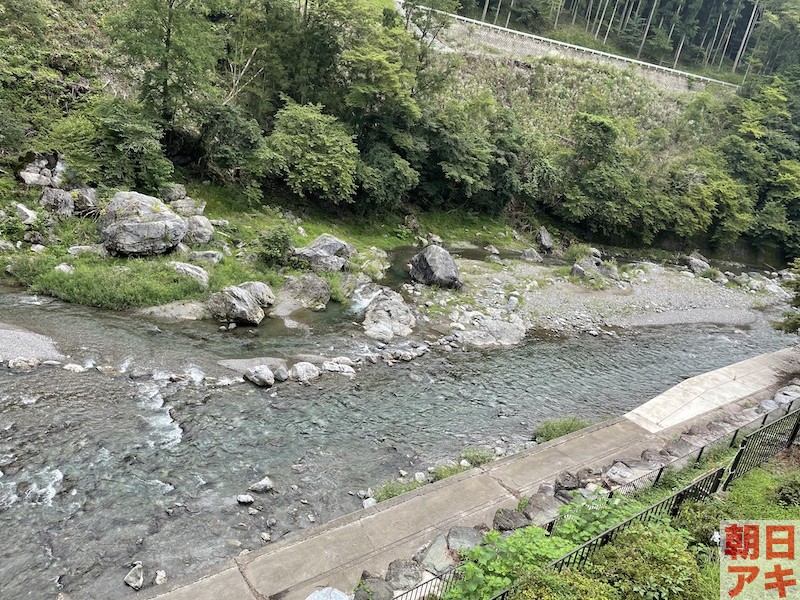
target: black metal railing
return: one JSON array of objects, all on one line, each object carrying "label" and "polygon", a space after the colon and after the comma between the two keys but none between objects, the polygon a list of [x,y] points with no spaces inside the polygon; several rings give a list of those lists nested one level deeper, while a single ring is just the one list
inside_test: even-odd
[{"label": "black metal railing", "polygon": [[459,577],[458,569],[453,568],[395,597],[395,600],[423,600],[430,597],[443,597],[455,584]]},{"label": "black metal railing", "polygon": [[762,427],[746,436],[741,442],[739,449],[731,464],[728,476],[723,486],[725,490],[732,481],[764,463],[782,450],[791,446],[797,438],[800,427],[800,410],[790,413]]},{"label": "black metal railing", "polygon": [[565,568],[580,567],[584,566],[594,552],[598,549],[611,541],[633,523],[641,522],[646,523],[662,516],[675,516],[683,503],[689,500],[698,500],[709,496],[717,491],[725,471],[725,467],[721,467],[706,474],[689,485],[675,493],[620,523],[588,541],[569,553],[550,564],[550,568],[560,571]]}]

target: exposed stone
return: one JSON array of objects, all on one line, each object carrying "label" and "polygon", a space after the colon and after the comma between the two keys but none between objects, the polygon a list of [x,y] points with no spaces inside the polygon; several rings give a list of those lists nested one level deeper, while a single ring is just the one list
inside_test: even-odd
[{"label": "exposed stone", "polygon": [[83,373],[87,371],[87,369],[79,364],[69,363],[62,366],[63,369],[74,373]]},{"label": "exposed stone", "polygon": [[52,188],[44,188],[38,202],[50,212],[55,214],[60,217],[65,218],[73,217],[74,211],[74,199],[71,193],[63,190]]},{"label": "exposed stone", "polygon": [[268,366],[264,365],[260,365],[244,371],[244,378],[261,387],[271,387],[275,381],[274,374]]},{"label": "exposed stone", "polygon": [[188,259],[194,261],[206,262],[216,266],[223,258],[223,252],[207,250],[206,251],[195,251],[188,254]]},{"label": "exposed stone", "polygon": [[144,583],[144,573],[141,561],[135,561],[131,569],[124,578],[124,583],[137,591],[141,589]]},{"label": "exposed stone", "polygon": [[245,505],[249,505],[254,503],[254,499],[251,495],[247,494],[239,494],[236,499],[239,504]]},{"label": "exposed stone", "polygon": [[353,246],[327,233],[319,236],[307,247],[299,248],[294,251],[295,257],[306,262],[313,271],[341,271],[347,264],[349,259],[354,253]]},{"label": "exposed stone", "polygon": [[353,600],[393,600],[394,595],[391,587],[387,582],[380,578],[376,577],[364,577],[362,574],[362,578],[359,582],[354,592]]},{"label": "exposed stone", "polygon": [[338,363],[331,361],[326,361],[322,363],[322,370],[333,373],[338,373],[346,375],[355,375],[355,369],[348,365]]},{"label": "exposed stone", "polygon": [[205,289],[207,289],[209,284],[209,275],[207,271],[201,267],[186,263],[173,261],[169,264],[177,274],[184,277],[189,277],[197,282]]},{"label": "exposed stone", "polygon": [[185,186],[176,183],[172,183],[162,188],[159,192],[164,201],[169,202],[173,202],[185,198],[187,194]]},{"label": "exposed stone", "polygon": [[182,241],[190,246],[204,245],[210,242],[214,233],[214,228],[207,217],[200,215],[193,215],[186,218],[187,226],[187,231]]},{"label": "exposed stone", "polygon": [[38,218],[38,216],[36,212],[28,208],[24,205],[20,203],[16,203],[14,206],[17,214],[17,216],[21,223],[26,226],[31,226],[35,224]]},{"label": "exposed stone", "polygon": [[387,288],[381,288],[380,293],[368,304],[363,325],[365,333],[368,337],[384,342],[390,341],[395,337],[405,337],[411,334],[416,324],[416,320],[410,308],[399,293]]},{"label": "exposed stone", "polygon": [[9,369],[15,372],[29,372],[33,370],[41,364],[40,360],[36,358],[26,358],[18,357],[8,361],[7,365]]},{"label": "exposed stone", "polygon": [[165,570],[157,570],[153,582],[153,584],[157,586],[162,585],[167,582],[167,576]]},{"label": "exposed stone", "polygon": [[521,255],[521,259],[530,262],[541,262],[544,260],[539,253],[534,248],[530,248],[523,251]]},{"label": "exposed stone", "polygon": [[225,287],[222,291],[213,294],[209,297],[207,305],[212,315],[216,318],[234,322],[258,325],[264,318],[264,311],[255,298],[248,290],[235,286]]},{"label": "exposed stone", "polygon": [[577,471],[575,475],[579,482],[579,486],[585,487],[589,483],[596,483],[601,480],[602,473],[594,469],[589,467],[585,467]]},{"label": "exposed stone", "polygon": [[531,525],[529,519],[519,510],[502,508],[496,511],[493,521],[493,528],[502,531],[510,531]]},{"label": "exposed stone", "polygon": [[549,254],[553,252],[554,245],[553,240],[551,235],[543,225],[537,232],[536,236],[536,240],[541,250],[546,253]]},{"label": "exposed stone", "polygon": [[118,192],[106,208],[100,223],[100,233],[101,241],[110,252],[139,256],[161,254],[175,247],[187,233],[187,224],[183,219],[171,211],[166,205],[156,198],[133,192]]},{"label": "exposed stone", "polygon": [[0,252],[11,252],[15,250],[15,246],[10,242],[6,240],[0,239]]},{"label": "exposed stone", "polygon": [[211,317],[210,313],[205,303],[198,301],[178,301],[158,306],[139,309],[137,313],[142,315],[165,319],[190,321],[207,319]]},{"label": "exposed stone", "polygon": [[443,534],[439,534],[430,544],[422,549],[414,556],[414,560],[419,563],[422,568],[434,574],[439,575],[451,569],[456,563],[448,548],[446,539]]},{"label": "exposed stone", "polygon": [[563,490],[567,490],[567,491],[576,489],[580,487],[580,483],[576,476],[571,473],[564,471],[557,476],[555,483],[555,491]]},{"label": "exposed stone", "polygon": [[489,253],[493,255],[499,255],[500,253],[496,246],[492,245],[493,244],[488,244],[488,245],[484,247],[484,250]]},{"label": "exposed stone", "polygon": [[396,559],[388,565],[386,577],[386,581],[393,591],[405,591],[410,589],[421,583],[423,575],[422,570],[419,564],[410,559]]},{"label": "exposed stone", "polygon": [[108,252],[102,244],[97,244],[93,245],[78,245],[69,247],[67,251],[70,255],[77,256],[84,254],[90,253],[104,258],[108,256]]},{"label": "exposed stone", "polygon": [[452,551],[459,551],[468,550],[476,546],[480,545],[483,535],[480,531],[472,527],[458,526],[450,529],[447,535],[448,548]]},{"label": "exposed stone", "polygon": [[248,281],[240,284],[237,287],[244,289],[250,292],[257,302],[262,308],[266,308],[272,305],[275,301],[275,295],[271,289],[266,283],[258,281]]},{"label": "exposed stone", "polygon": [[62,272],[67,274],[71,274],[75,271],[75,267],[67,263],[60,263],[54,267],[54,271]]},{"label": "exposed stone", "polygon": [[324,307],[330,299],[330,287],[328,283],[315,274],[310,273],[297,277],[291,276],[287,278],[283,286],[277,294],[273,308],[270,314],[279,317],[284,317],[304,308],[319,309]]},{"label": "exposed stone", "polygon": [[289,378],[289,372],[285,366],[280,366],[273,371],[274,378],[276,382],[286,382]]},{"label": "exposed stone", "polygon": [[603,478],[606,483],[612,486],[622,485],[630,481],[634,478],[634,474],[632,470],[622,462],[616,462],[603,474]]},{"label": "exposed stone", "polygon": [[99,207],[97,189],[88,187],[81,187],[71,191],[73,201],[75,215],[83,216],[88,216],[97,214]]},{"label": "exposed stone", "polygon": [[460,289],[463,285],[457,265],[450,254],[443,247],[431,244],[411,259],[411,277],[415,280],[426,285],[434,285],[442,287]]},{"label": "exposed stone", "polygon": [[44,252],[47,249],[44,245],[36,243],[37,244],[32,244],[30,248],[30,251],[37,254]]},{"label": "exposed stone", "polygon": [[369,497],[371,498],[366,498],[362,500],[362,507],[365,509],[373,507],[377,505],[377,501],[375,498]]},{"label": "exposed stone", "polygon": [[332,587],[327,587],[320,590],[315,591],[308,596],[307,596],[306,600],[351,600],[350,596],[344,592]]},{"label": "exposed stone", "polygon": [[556,516],[561,506],[563,505],[561,501],[557,499],[553,493],[539,491],[531,496],[523,512],[532,522],[541,523],[549,520]]},{"label": "exposed stone", "polygon": [[263,493],[274,489],[274,484],[269,476],[265,476],[264,478],[257,482],[251,485],[248,489],[251,491],[258,493]]},{"label": "exposed stone", "polygon": [[289,375],[292,380],[303,382],[319,377],[320,373],[319,369],[313,364],[309,362],[298,362],[293,365],[289,371]]},{"label": "exposed stone", "polygon": [[710,269],[710,266],[707,261],[695,256],[687,256],[684,261],[685,263],[693,273],[698,274],[702,273]]},{"label": "exposed stone", "polygon": [[457,343],[479,348],[504,347],[516,345],[524,339],[526,332],[525,324],[520,317],[515,314],[511,314],[504,319],[490,317],[483,315],[476,316],[471,322],[471,329],[455,333]]}]

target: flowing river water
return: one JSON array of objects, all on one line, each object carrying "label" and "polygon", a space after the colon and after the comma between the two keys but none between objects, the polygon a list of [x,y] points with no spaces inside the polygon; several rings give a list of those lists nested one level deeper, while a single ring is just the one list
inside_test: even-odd
[{"label": "flowing river water", "polygon": [[[254,331],[243,328],[224,333],[208,322],[166,324],[123,313],[110,313],[28,295],[16,289],[0,287],[0,319],[52,337],[71,362],[114,366],[118,373],[71,373],[54,366],[16,374],[0,369],[0,599],[53,598],[62,590],[77,598],[115,599],[136,595],[122,581],[133,560],[143,561],[148,585],[156,569],[164,569],[170,578],[180,577],[263,545],[262,532],[271,532],[272,541],[360,508],[357,492],[397,476],[399,467],[412,473],[457,457],[464,444],[512,449],[528,440],[535,425],[547,418],[576,415],[593,421],[621,414],[687,377],[795,343],[795,338],[772,331],[764,317],[750,328],[690,325],[620,331],[619,337],[530,337],[524,345],[503,351],[431,353],[410,363],[365,365],[353,380],[331,373],[306,386],[288,382],[268,390],[241,383],[223,385],[236,374],[217,365],[219,359],[316,354],[330,356],[363,354],[368,342],[344,309],[311,317],[309,331],[285,329],[270,320]],[[235,497],[268,473],[276,491],[256,495],[257,515],[238,505]],[[219,378],[216,384],[203,381],[204,376]],[[13,356],[12,349],[2,348],[0,355]]]}]

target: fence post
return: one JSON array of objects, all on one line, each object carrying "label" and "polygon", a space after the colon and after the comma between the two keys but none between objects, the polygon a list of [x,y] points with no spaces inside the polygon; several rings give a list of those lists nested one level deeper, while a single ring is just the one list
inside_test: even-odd
[{"label": "fence post", "polygon": [[665,466],[662,466],[659,470],[657,475],[651,487],[655,487],[658,483],[662,475],[665,468]]},{"label": "fence post", "polygon": [[733,447],[735,443],[737,438],[740,431],[740,428],[737,428],[735,431],[731,441],[729,447]]},{"label": "fence post", "polygon": [[786,447],[789,448],[792,446],[797,436],[800,429],[800,412],[797,412],[796,420],[790,435],[787,441]]},{"label": "fence post", "polygon": [[700,451],[697,457],[695,465],[696,463],[697,465],[700,461],[703,455],[703,453],[707,446],[703,446],[700,450]]},{"label": "fence post", "polygon": [[728,486],[735,477],[736,470],[744,452],[744,450],[747,444],[747,437],[741,443],[739,449],[730,466],[728,476],[722,488],[723,491],[727,490]]}]

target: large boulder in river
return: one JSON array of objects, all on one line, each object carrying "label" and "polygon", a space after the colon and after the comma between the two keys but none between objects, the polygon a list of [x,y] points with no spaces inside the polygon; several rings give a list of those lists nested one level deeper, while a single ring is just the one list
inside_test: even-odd
[{"label": "large boulder in river", "polygon": [[207,303],[208,309],[215,318],[233,322],[258,325],[263,319],[265,315],[262,307],[250,291],[236,286],[225,287],[221,292],[214,293],[210,296]]},{"label": "large boulder in river", "polygon": [[436,245],[429,245],[411,259],[411,268],[410,273],[412,278],[423,284],[460,289],[463,285],[457,265],[451,255],[443,247]]},{"label": "large boulder in river", "polygon": [[329,234],[323,234],[318,237],[307,247],[299,248],[294,251],[295,257],[307,263],[314,272],[324,271],[339,271],[343,269],[354,252],[353,246]]},{"label": "large boulder in river", "polygon": [[307,308],[314,310],[324,309],[330,299],[330,285],[318,276],[310,273],[297,277],[287,277],[286,282],[276,296],[273,309],[271,315],[278,317],[285,317],[300,309]]},{"label": "large boulder in river", "polygon": [[247,290],[251,293],[262,308],[266,308],[272,305],[275,301],[275,295],[271,289],[266,283],[258,281],[250,281],[239,284],[237,287]]},{"label": "large boulder in river", "polygon": [[402,337],[410,335],[416,323],[416,319],[400,294],[387,288],[383,288],[379,294],[367,306],[363,327],[366,335],[371,338],[384,342],[388,342],[397,336]]},{"label": "large boulder in river", "polygon": [[141,256],[161,254],[173,248],[183,239],[188,229],[186,221],[172,211],[162,202],[156,198],[133,192],[118,192],[106,208],[100,223],[100,240],[110,252],[127,255]]}]

